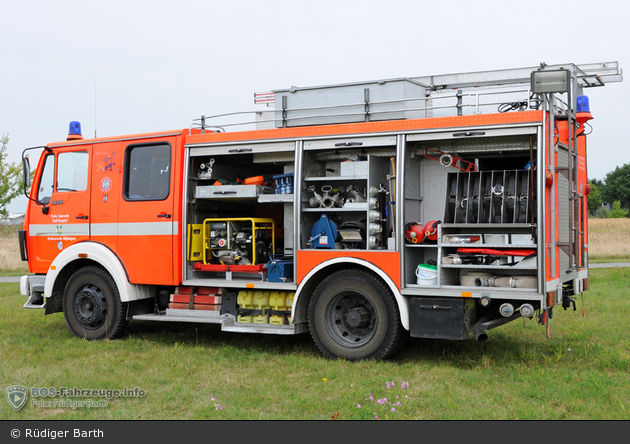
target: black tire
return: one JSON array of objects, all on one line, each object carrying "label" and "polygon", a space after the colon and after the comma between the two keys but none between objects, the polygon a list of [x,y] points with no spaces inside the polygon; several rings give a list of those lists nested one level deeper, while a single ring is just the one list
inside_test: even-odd
[{"label": "black tire", "polygon": [[331,360],[339,358],[352,361],[368,359],[379,360],[390,358],[398,351],[404,333],[397,304],[390,290],[380,281],[368,273],[360,270],[343,270],[331,274],[318,285],[309,304],[309,327],[314,341],[322,353]]},{"label": "black tire", "polygon": [[75,272],[70,278],[65,288],[64,295],[63,310],[66,323],[69,329],[75,336],[89,340],[114,339],[121,337],[127,325],[126,314],[126,303],[121,302],[117,287],[112,277],[103,269],[96,267],[85,267]]}]

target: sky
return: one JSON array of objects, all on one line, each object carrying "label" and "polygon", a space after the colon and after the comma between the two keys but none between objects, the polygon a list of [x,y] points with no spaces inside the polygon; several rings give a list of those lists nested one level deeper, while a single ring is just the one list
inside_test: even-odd
[{"label": "sky", "polygon": [[[66,139],[70,121],[81,121],[84,137],[101,137],[186,128],[202,115],[262,109],[253,104],[253,93],[297,86],[311,86],[395,78],[506,69],[568,63],[582,64],[618,61],[622,69],[630,66],[630,28],[620,0],[530,0],[524,3],[501,0],[382,1],[368,0],[256,0],[205,1],[139,0],[2,0],[0,11],[0,134],[9,134],[9,161],[19,162],[23,149]],[[630,162],[630,145],[622,136],[629,119],[630,79],[585,91],[590,100],[593,131],[588,140],[588,177],[602,179],[617,166]],[[27,200],[21,196],[8,206],[9,212],[24,213]]]}]

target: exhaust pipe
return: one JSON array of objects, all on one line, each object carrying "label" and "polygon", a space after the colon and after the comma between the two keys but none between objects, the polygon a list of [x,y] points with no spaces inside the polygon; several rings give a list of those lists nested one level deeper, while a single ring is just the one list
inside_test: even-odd
[{"label": "exhaust pipe", "polygon": [[481,322],[478,322],[473,328],[473,334],[474,336],[477,341],[482,343],[487,341],[488,337],[487,333],[481,328]]},{"label": "exhaust pipe", "polygon": [[472,333],[479,342],[485,342],[488,337],[485,331],[493,329],[522,317],[522,314],[519,310],[508,317],[498,316],[500,317],[485,317],[480,319],[473,327]]},{"label": "exhaust pipe", "polygon": [[491,317],[483,317],[473,326],[473,330],[472,331],[473,335],[477,341],[482,343],[486,341],[488,338],[486,331],[482,328],[482,324],[492,319]]}]

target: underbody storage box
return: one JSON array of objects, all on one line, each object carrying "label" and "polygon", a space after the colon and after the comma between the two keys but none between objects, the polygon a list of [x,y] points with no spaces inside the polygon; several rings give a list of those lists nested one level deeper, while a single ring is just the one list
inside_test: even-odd
[{"label": "underbody storage box", "polygon": [[469,336],[469,328],[474,315],[474,300],[462,298],[412,297],[410,301],[410,336],[420,338],[451,339],[467,339]]}]

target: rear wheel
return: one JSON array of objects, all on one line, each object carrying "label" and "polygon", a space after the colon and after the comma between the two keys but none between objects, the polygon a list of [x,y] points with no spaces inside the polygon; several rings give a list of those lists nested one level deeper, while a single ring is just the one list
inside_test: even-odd
[{"label": "rear wheel", "polygon": [[315,290],[309,306],[309,325],[313,339],[322,353],[330,359],[340,358],[350,360],[374,359],[379,360],[393,356],[398,350],[404,330],[400,322],[399,311],[395,300],[389,289],[372,275],[359,270],[343,270],[332,274],[323,280]]},{"label": "rear wheel", "polygon": [[117,287],[112,277],[102,269],[97,267],[85,267],[74,273],[69,280],[65,288],[63,310],[67,326],[75,336],[91,340],[119,338],[123,334],[127,324],[126,317],[126,304],[121,302]]}]

